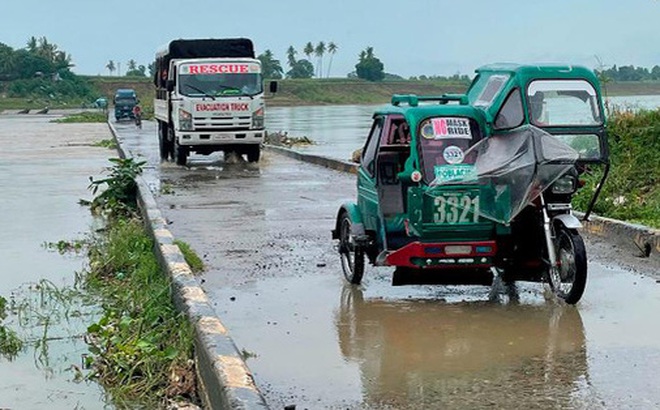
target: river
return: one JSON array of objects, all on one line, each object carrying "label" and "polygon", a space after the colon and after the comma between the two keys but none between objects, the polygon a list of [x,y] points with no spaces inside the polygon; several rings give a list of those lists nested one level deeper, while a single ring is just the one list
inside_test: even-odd
[{"label": "river", "polygon": [[[310,153],[323,155],[338,159],[346,160],[350,158],[353,151],[361,147],[366,137],[371,124],[371,118],[375,109],[381,105],[331,105],[327,106],[275,107],[267,109],[266,124],[269,132],[285,132],[294,137],[307,137],[314,141],[314,145],[297,147],[297,149]],[[655,109],[660,107],[660,95],[628,96],[609,97],[608,102],[609,106],[635,110],[640,109]]]}]

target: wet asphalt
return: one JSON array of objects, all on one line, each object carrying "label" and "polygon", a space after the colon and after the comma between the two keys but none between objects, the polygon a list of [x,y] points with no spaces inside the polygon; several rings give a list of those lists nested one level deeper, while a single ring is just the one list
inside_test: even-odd
[{"label": "wet asphalt", "polygon": [[199,277],[217,312],[245,357],[257,384],[273,409],[295,404],[296,409],[398,409],[473,408],[660,409],[660,321],[660,286],[657,266],[600,240],[587,241],[590,274],[585,295],[577,307],[556,303],[541,284],[519,284],[514,292],[498,286],[391,286],[391,269],[368,267],[361,288],[348,287],[343,279],[338,255],[330,235],[339,205],[355,198],[355,177],[266,152],[258,165],[216,155],[192,157],[188,168],[159,162],[154,122],[145,122],[141,131],[131,124],[116,124],[121,143],[131,154],[149,161],[144,174],[175,237],[190,244],[203,259],[207,270]]}]

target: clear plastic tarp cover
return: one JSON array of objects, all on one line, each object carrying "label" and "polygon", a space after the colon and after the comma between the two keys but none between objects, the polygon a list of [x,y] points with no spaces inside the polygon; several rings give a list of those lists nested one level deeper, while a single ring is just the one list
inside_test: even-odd
[{"label": "clear plastic tarp cover", "polygon": [[[529,125],[525,125],[505,133],[483,139],[470,148],[464,155],[476,152],[476,159],[473,164],[459,164],[471,168],[470,172],[454,172],[455,177],[447,177],[447,173],[440,175],[431,183],[431,187],[445,187],[449,185],[466,184],[480,186],[479,216],[507,225],[529,204],[558,179],[573,167],[579,156],[578,152],[557,138],[539,128]],[[428,195],[440,195],[446,189],[430,189]]]}]

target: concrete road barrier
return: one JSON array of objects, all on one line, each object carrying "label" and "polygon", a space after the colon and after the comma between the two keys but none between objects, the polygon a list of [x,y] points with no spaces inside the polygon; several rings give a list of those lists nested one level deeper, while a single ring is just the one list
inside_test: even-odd
[{"label": "concrete road barrier", "polygon": [[[144,222],[155,241],[155,252],[162,266],[173,282],[175,304],[179,310],[186,313],[195,330],[195,352],[196,368],[200,387],[199,392],[206,407],[213,409],[268,409],[265,400],[255,385],[252,375],[234,342],[213,309],[206,294],[191,270],[178,246],[174,243],[174,239],[145,180],[140,176],[136,180],[139,190],[138,203]],[[109,120],[108,125],[116,142],[120,156],[125,159],[127,155],[117,136],[117,130]]]}]

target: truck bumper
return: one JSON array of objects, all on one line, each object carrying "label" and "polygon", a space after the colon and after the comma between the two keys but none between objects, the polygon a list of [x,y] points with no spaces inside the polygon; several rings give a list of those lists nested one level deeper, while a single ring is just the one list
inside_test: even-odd
[{"label": "truck bumper", "polygon": [[177,137],[180,145],[185,146],[191,146],[206,145],[210,146],[225,145],[259,144],[264,140],[265,130],[248,130],[244,131],[234,131],[222,132],[220,131],[204,132],[177,131]]}]

